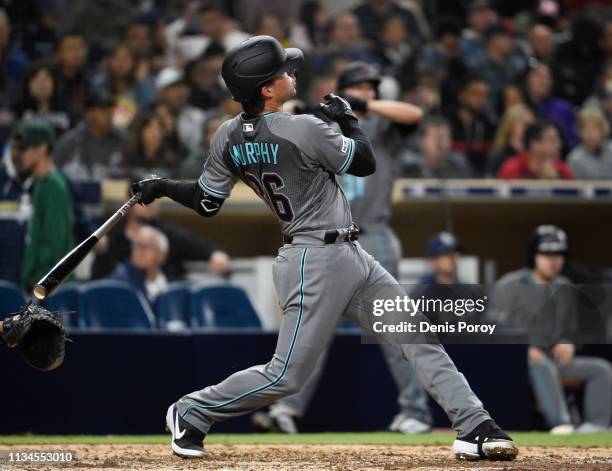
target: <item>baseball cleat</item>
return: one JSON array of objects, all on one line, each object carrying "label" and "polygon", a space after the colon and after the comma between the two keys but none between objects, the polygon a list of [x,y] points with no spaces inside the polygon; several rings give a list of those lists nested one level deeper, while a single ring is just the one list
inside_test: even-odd
[{"label": "baseball cleat", "polygon": [[292,415],[288,413],[285,407],[279,406],[281,407],[271,407],[269,412],[264,412],[262,411],[254,413],[251,417],[251,423],[256,430],[260,432],[272,432],[288,434],[295,434],[299,433],[296,423]]},{"label": "baseball cleat", "polygon": [[399,432],[403,433],[407,435],[411,435],[431,432],[432,428],[429,424],[403,414],[399,414],[394,417],[392,422],[389,427],[389,431]]},{"label": "baseball cleat", "polygon": [[166,416],[166,430],[172,433],[172,439],[171,444],[173,453],[183,458],[193,458],[202,457],[206,451],[203,446],[203,442],[205,434],[195,429],[180,417],[176,404],[172,404],[168,409]]},{"label": "baseball cleat", "polygon": [[453,453],[457,459],[468,460],[478,460],[482,459],[497,460],[514,460],[518,454],[518,449],[509,435],[502,431],[493,420],[489,419],[482,423],[468,435],[464,437],[457,437],[453,445]]},{"label": "baseball cleat", "polygon": [[298,428],[294,419],[293,414],[294,414],[292,409],[286,406],[279,404],[274,404],[270,407],[269,416],[273,422],[272,429],[278,432],[286,434],[298,434]]}]

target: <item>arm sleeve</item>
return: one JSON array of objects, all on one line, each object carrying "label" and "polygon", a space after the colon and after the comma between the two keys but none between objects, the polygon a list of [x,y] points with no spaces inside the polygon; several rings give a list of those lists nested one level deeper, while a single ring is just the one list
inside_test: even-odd
[{"label": "arm sleeve", "polygon": [[356,121],[352,120],[348,120],[347,122],[339,123],[344,135],[352,138],[355,144],[355,155],[346,172],[352,175],[362,177],[369,175],[375,172],[376,168],[376,163],[371,145],[368,139],[363,132]]},{"label": "arm sleeve", "polygon": [[215,196],[208,192],[203,190],[200,183],[195,181],[179,181],[167,179],[163,179],[160,181],[162,194],[179,203],[197,212],[204,217],[212,217],[219,211],[225,199]]}]

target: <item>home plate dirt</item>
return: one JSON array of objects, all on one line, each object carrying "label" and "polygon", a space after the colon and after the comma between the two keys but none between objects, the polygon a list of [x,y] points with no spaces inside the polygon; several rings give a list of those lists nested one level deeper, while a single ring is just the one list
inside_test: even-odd
[{"label": "home plate dirt", "polygon": [[185,469],[220,470],[336,470],[340,471],[367,470],[524,470],[612,470],[612,448],[565,448],[529,447],[521,448],[519,456],[515,462],[466,462],[454,460],[447,446],[323,445],[259,445],[245,444],[235,445],[213,444],[207,446],[208,453],[203,460],[185,460],[172,455],[169,445],[70,445],[22,446],[0,446],[0,452],[13,451],[72,451],[76,457],[72,464],[30,464],[22,463],[8,464],[5,457],[0,464],[1,470],[54,470],[58,468],[76,470],[103,469],[110,470],[121,469],[152,470]]}]

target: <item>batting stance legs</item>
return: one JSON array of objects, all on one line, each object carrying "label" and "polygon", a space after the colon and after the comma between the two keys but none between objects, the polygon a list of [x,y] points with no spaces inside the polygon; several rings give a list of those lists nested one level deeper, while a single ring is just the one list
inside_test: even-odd
[{"label": "batting stance legs", "polygon": [[[310,375],[322,351],[328,344],[342,314],[361,324],[364,329],[372,331],[362,307],[367,300],[376,295],[377,287],[386,285],[385,297],[389,292],[389,287],[402,297],[405,293],[389,273],[357,244],[342,242],[326,245],[314,235],[303,234],[295,237],[292,245],[285,245],[280,250],[273,267],[274,281],[284,315],[274,356],[268,364],[256,366],[232,375],[221,383],[187,395],[177,402],[178,413],[183,420],[202,432],[207,433],[214,422],[248,413],[298,391]],[[412,362],[422,384],[447,413],[460,436],[464,436],[490,417],[440,344],[419,344],[401,345],[405,357]]]}]

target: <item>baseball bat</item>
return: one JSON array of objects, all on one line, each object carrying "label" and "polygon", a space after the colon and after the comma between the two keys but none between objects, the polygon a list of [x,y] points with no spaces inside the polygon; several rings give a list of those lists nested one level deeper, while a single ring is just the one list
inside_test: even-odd
[{"label": "baseball bat", "polygon": [[100,239],[110,231],[122,217],[126,215],[130,208],[139,202],[141,195],[138,193],[132,197],[86,239],[60,260],[35,286],[33,290],[33,294],[37,300],[44,300],[66,279],[83,260]]}]

